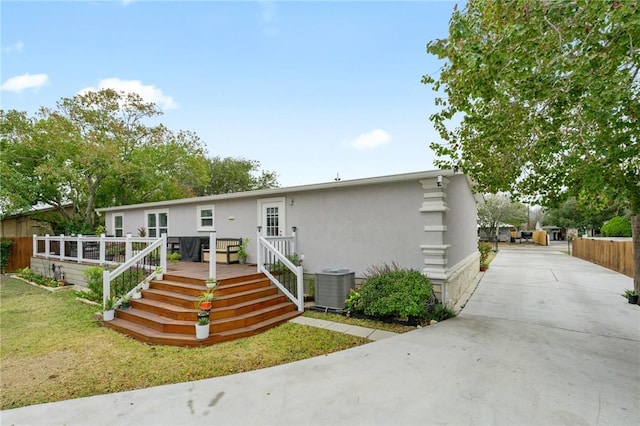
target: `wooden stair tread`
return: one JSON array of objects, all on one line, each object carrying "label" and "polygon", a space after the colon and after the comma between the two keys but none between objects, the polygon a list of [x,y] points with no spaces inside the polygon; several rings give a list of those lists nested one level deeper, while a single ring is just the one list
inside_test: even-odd
[{"label": "wooden stair tread", "polygon": [[108,327],[145,343],[179,346],[204,346],[253,335],[300,315],[295,305],[284,296],[263,274],[254,273],[241,277],[236,277],[219,281],[216,291],[223,294],[218,294],[214,300],[214,308],[210,314],[212,334],[206,339],[198,341],[195,337],[195,328],[197,309],[195,305],[199,297],[206,288],[203,280],[165,274],[163,280],[152,281],[151,288],[143,290],[143,298],[132,300],[132,307],[126,310],[118,309],[115,320],[103,323]]},{"label": "wooden stair tread", "polygon": [[[154,320],[159,323],[181,325],[195,324],[195,319],[189,320],[180,320],[158,315],[144,310],[133,308],[129,308],[127,309],[118,309],[117,312],[121,312],[130,316],[136,316],[150,320]],[[278,304],[255,310],[239,315],[227,318],[213,319],[210,320],[211,324],[231,322],[241,319],[245,319],[260,315],[278,309],[291,306],[291,302],[283,302]],[[193,310],[195,317],[197,310]]]},{"label": "wooden stair tread", "polygon": [[274,327],[300,315],[301,313],[297,311],[292,311],[245,327],[219,332],[213,332],[206,340],[197,340],[195,337],[195,327],[193,333],[165,333],[140,324],[119,318],[104,323],[107,327],[126,335],[128,335],[149,344],[160,344],[178,346],[202,346],[254,335],[267,329]]}]

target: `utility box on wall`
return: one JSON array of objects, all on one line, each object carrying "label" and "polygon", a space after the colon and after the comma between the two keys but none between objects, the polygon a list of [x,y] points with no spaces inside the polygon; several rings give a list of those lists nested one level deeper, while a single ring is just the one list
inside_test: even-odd
[{"label": "utility box on wall", "polygon": [[355,272],[349,270],[344,268],[342,269],[323,269],[321,273],[316,273],[315,294],[315,301],[316,307],[325,308],[337,309],[341,310],[345,308],[345,301],[348,297],[350,290],[355,288]]}]

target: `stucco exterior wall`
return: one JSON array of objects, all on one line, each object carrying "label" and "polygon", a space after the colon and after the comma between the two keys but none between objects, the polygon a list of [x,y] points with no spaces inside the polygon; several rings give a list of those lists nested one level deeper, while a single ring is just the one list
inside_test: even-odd
[{"label": "stucco exterior wall", "polygon": [[287,220],[291,226],[297,226],[298,250],[305,258],[304,262],[305,270],[318,272],[326,268],[348,268],[356,272],[356,276],[360,277],[370,266],[395,261],[403,267],[420,269],[422,262],[420,245],[425,239],[419,209],[422,199],[421,187],[419,181],[413,181],[355,187],[338,188],[316,192],[295,194],[289,197],[294,199],[293,205],[287,207]]},{"label": "stucco exterior wall", "polygon": [[445,244],[449,244],[448,255],[448,265],[452,267],[477,250],[477,204],[473,195],[468,189],[468,184],[465,176],[461,175],[454,175],[447,178],[449,182],[447,190],[447,198],[448,210],[444,220],[444,224],[447,228],[445,235]]},{"label": "stucco exterior wall", "polygon": [[420,173],[364,180],[356,183],[340,182],[303,187],[298,187],[170,201],[162,203],[106,209],[107,234],[113,234],[113,214],[122,214],[124,218],[124,230],[135,235],[145,223],[146,211],[168,211],[168,236],[208,236],[208,231],[198,231],[198,206],[214,206],[214,221],[218,237],[239,237],[250,238],[248,250],[250,262],[255,260],[257,227],[261,220],[259,205],[261,200],[270,199],[280,200],[285,213],[280,224],[284,236],[290,236],[294,225],[297,229],[297,253],[304,256],[303,266],[306,274],[314,274],[326,268],[350,268],[360,278],[369,267],[383,263],[397,262],[401,267],[422,270],[436,285],[448,282],[454,268],[461,268],[460,262],[477,253],[476,238],[476,203],[465,176],[447,173],[442,186],[436,184],[440,171]]}]

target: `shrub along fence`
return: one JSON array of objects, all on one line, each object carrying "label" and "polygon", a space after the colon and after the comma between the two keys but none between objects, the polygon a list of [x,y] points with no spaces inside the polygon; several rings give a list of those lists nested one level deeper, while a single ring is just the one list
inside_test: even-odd
[{"label": "shrub along fence", "polygon": [[592,239],[590,238],[575,238],[572,242],[572,255],[634,278],[633,246],[633,242],[629,240]]}]

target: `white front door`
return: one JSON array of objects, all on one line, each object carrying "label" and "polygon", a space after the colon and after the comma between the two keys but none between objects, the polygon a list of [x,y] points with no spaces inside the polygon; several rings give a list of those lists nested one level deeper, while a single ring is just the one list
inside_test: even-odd
[{"label": "white front door", "polygon": [[277,236],[286,236],[285,205],[285,198],[278,198],[276,199],[267,199],[259,200],[259,221],[258,226],[261,226],[261,235],[266,237]]}]

